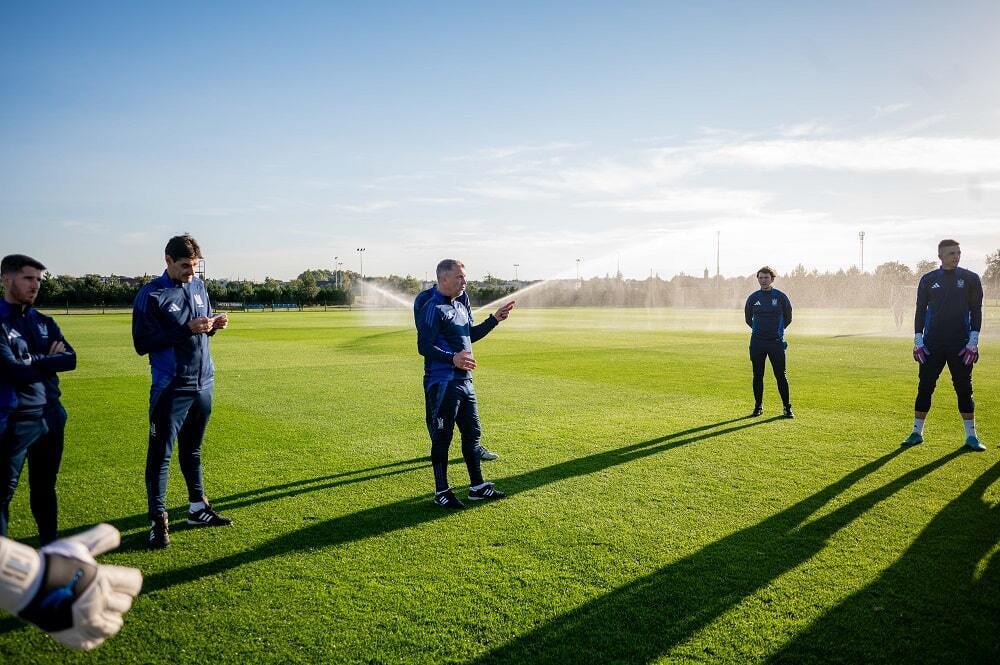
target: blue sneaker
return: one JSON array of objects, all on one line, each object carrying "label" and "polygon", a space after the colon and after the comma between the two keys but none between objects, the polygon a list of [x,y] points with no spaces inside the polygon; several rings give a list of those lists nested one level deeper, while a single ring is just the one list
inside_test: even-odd
[{"label": "blue sneaker", "polygon": [[966,438],[964,446],[972,451],[977,452],[981,452],[986,451],[986,446],[980,442],[978,438],[974,435]]},{"label": "blue sneaker", "polygon": [[901,444],[901,446],[906,447],[918,445],[923,443],[922,435],[916,432],[912,432]]}]

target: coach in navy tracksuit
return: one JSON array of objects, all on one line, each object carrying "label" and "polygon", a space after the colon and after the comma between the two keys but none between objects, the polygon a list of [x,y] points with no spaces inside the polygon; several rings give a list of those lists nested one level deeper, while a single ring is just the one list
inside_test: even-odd
[{"label": "coach in navy tracksuit", "polygon": [[[31,366],[43,383],[46,400],[43,417],[48,431],[28,447],[27,456],[29,470],[30,506],[38,528],[40,544],[45,545],[57,539],[58,519],[56,484],[63,454],[65,429],[67,414],[60,400],[59,372],[73,371],[78,363],[76,353],[64,336],[55,321],[32,307],[37,295],[37,290],[18,289],[16,279],[10,289],[5,289],[5,297],[12,308],[6,320],[27,344],[31,360]],[[44,270],[40,263],[24,255],[11,255],[3,259],[13,270],[18,271],[33,268],[40,273]]]},{"label": "coach in navy tracksuit", "polygon": [[15,404],[10,411],[6,428],[0,438],[0,535],[7,535],[9,522],[9,507],[31,446],[35,445],[48,431],[46,420],[46,398],[47,354],[40,354],[37,364],[31,350],[31,335],[26,328],[25,309],[33,303],[40,289],[44,265],[28,256],[10,255],[0,261],[0,268],[4,289],[4,298],[0,305],[0,331],[4,339],[0,347],[1,378],[14,388],[16,395]]},{"label": "coach in navy tracksuit", "polygon": [[435,503],[446,508],[461,508],[465,506],[454,494],[447,480],[448,452],[456,423],[461,433],[463,455],[470,478],[469,500],[499,499],[506,496],[492,484],[484,481],[480,466],[480,444],[481,430],[472,373],[476,366],[472,353],[472,344],[486,335],[508,316],[514,305],[513,301],[502,306],[484,322],[474,326],[468,296],[465,292],[466,274],[462,262],[447,258],[439,263],[436,270],[437,284],[418,295],[414,304],[418,350],[425,360],[424,388],[427,426],[431,439],[431,458],[435,481]]},{"label": "coach in navy tracksuit", "polygon": [[787,345],[784,339],[784,330],[792,322],[792,307],[787,295],[772,287],[776,274],[772,268],[765,266],[758,271],[756,276],[761,288],[749,296],[745,305],[745,322],[752,330],[749,353],[753,369],[753,389],[755,404],[752,416],[756,417],[762,415],[763,381],[766,360],[770,360],[780,396],[784,406],[783,415],[788,418],[794,418],[789,396],[789,390],[786,374],[786,361],[785,352]]},{"label": "coach in navy tracksuit", "polygon": [[139,291],[133,306],[132,332],[135,349],[141,355],[149,355],[152,377],[150,396],[148,449],[145,475],[150,521],[149,547],[162,548],[169,545],[169,526],[165,500],[170,458],[175,438],[179,449],[179,463],[188,489],[189,501],[188,523],[197,526],[226,526],[232,520],[215,513],[204,494],[200,453],[204,435],[211,411],[214,381],[214,369],[210,354],[209,337],[229,324],[225,314],[213,318],[205,283],[195,277],[195,268],[202,255],[197,243],[189,234],[171,238],[165,249],[166,271]]},{"label": "coach in navy tracksuit", "polygon": [[921,443],[924,422],[930,407],[937,380],[946,364],[949,368],[965,430],[965,447],[975,451],[982,451],[986,448],[978,439],[975,429],[972,377],[973,365],[979,358],[978,344],[982,321],[983,288],[979,276],[971,271],[957,267],[961,257],[959,242],[947,238],[939,243],[938,251],[941,267],[922,276],[918,286],[914,326],[915,334],[913,354],[919,364],[919,386],[915,402],[914,429],[902,445],[915,445]]}]

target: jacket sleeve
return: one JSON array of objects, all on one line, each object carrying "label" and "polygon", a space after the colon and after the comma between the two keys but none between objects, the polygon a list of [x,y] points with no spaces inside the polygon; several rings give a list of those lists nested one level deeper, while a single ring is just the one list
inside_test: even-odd
[{"label": "jacket sleeve", "polygon": [[917,289],[917,296],[914,323],[914,334],[924,333],[924,328],[925,316],[928,305],[928,298],[925,279],[921,279]]},{"label": "jacket sleeve", "polygon": [[452,363],[454,354],[440,347],[435,344],[438,336],[439,323],[438,310],[430,303],[423,308],[419,317],[417,328],[417,343],[419,353],[426,358],[435,361],[447,363]]},{"label": "jacket sleeve", "polygon": [[10,346],[4,335],[0,335],[0,380],[12,384],[22,384],[39,382],[45,379],[30,363],[30,357],[23,359],[18,357]]},{"label": "jacket sleeve", "polygon": [[752,295],[747,299],[744,308],[745,312],[745,321],[747,325],[752,328],[753,323],[753,319],[751,303]]},{"label": "jacket sleeve", "polygon": [[977,275],[972,282],[968,291],[970,315],[970,329],[973,331],[981,331],[982,321],[982,308],[984,296],[983,287],[980,279]]},{"label": "jacket sleeve", "polygon": [[491,332],[500,323],[493,314],[490,314],[485,321],[470,328],[470,339],[472,344],[481,339]]},{"label": "jacket sleeve", "polygon": [[32,366],[41,372],[50,373],[55,373],[75,370],[77,363],[77,357],[75,351],[63,335],[55,321],[47,318],[46,324],[53,333],[49,336],[51,341],[62,341],[67,351],[55,354],[32,354]]},{"label": "jacket sleeve", "polygon": [[137,297],[133,306],[132,331],[134,347],[137,353],[141,355],[169,349],[193,334],[186,325],[171,323],[164,325],[156,316],[157,310],[149,306],[150,293],[141,291]]},{"label": "jacket sleeve", "polygon": [[791,323],[792,321],[792,307],[790,300],[786,294],[782,293],[782,307],[783,309],[784,325],[786,329]]}]

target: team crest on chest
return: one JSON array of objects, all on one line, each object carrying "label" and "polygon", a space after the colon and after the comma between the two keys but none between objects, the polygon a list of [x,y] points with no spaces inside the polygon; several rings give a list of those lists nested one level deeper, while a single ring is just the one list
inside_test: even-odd
[{"label": "team crest on chest", "polygon": [[778,302],[778,299],[774,298],[771,301],[772,306],[777,306]]},{"label": "team crest on chest", "polygon": [[37,328],[41,337],[44,338],[48,338],[48,329],[46,323],[38,323]]},{"label": "team crest on chest", "polygon": [[197,306],[203,306],[203,301],[200,295],[196,293],[192,295]]},{"label": "team crest on chest", "polygon": [[964,288],[965,281],[963,280],[965,279],[961,279],[957,280],[957,287],[960,288]]}]

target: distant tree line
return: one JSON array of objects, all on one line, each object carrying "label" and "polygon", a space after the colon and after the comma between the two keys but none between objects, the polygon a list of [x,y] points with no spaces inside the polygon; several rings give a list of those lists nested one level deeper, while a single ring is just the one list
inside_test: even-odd
[{"label": "distant tree line", "polygon": [[[755,275],[731,277],[710,277],[707,272],[700,278],[679,273],[668,280],[655,275],[639,281],[611,275],[582,280],[555,280],[544,282],[510,282],[488,275],[482,280],[469,282],[467,291],[473,304],[479,306],[502,298],[529,285],[533,287],[519,297],[520,304],[530,306],[603,306],[626,307],[682,306],[693,307],[729,307],[741,304],[745,296],[758,288]],[[903,263],[891,261],[877,266],[873,272],[862,272],[857,268],[822,273],[800,265],[776,279],[775,286],[789,294],[796,306],[835,307],[871,307],[898,306],[901,298],[909,305],[919,276],[938,267],[937,262],[921,261],[914,269]],[[274,304],[306,306],[353,304],[361,280],[358,272],[309,269],[287,282],[267,277],[263,281],[206,279],[207,291],[214,302],[268,306]],[[86,275],[80,277],[45,274],[37,304],[44,307],[130,307],[140,287],[154,279],[148,275],[137,277]],[[412,276],[368,277],[365,281],[405,298],[416,294],[426,285]],[[1000,249],[988,256],[982,278],[989,297],[1000,297]]]}]

